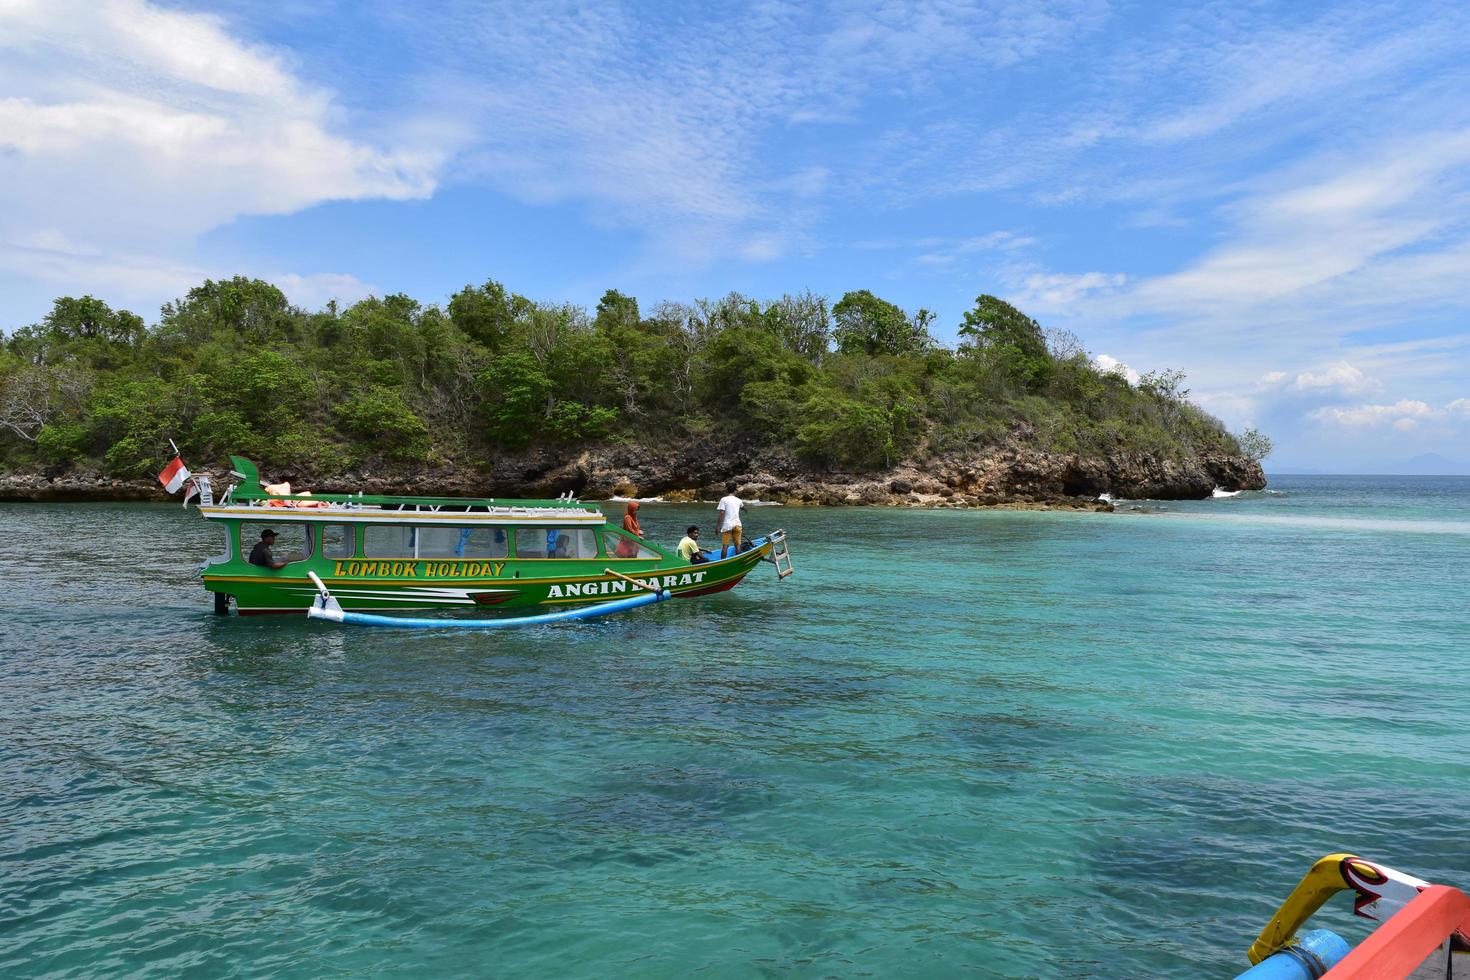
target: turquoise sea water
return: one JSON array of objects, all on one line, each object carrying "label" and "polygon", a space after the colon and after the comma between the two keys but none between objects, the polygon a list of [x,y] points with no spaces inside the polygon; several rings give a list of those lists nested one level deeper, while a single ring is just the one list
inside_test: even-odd
[{"label": "turquoise sea water", "polygon": [[[507,635],[398,633],[310,624],[302,618],[215,618],[192,572],[218,541],[197,515],[166,505],[0,505],[0,976],[687,976],[1232,976],[1275,905],[1317,856],[1346,849],[1437,881],[1470,886],[1470,734],[1463,661],[1470,644],[1470,478],[1278,478],[1269,492],[1192,503],[1128,504],[1115,514],[756,508],[747,527],[789,529],[797,575],[779,584],[766,565],[736,592],[601,620]],[[643,525],[670,543],[711,507],[648,505]],[[1357,939],[1365,930],[1339,902],[1320,922]]]}]

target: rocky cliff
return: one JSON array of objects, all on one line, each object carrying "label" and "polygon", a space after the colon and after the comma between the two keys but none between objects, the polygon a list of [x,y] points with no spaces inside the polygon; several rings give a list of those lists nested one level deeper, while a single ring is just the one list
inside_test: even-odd
[{"label": "rocky cliff", "polygon": [[[1184,499],[1208,497],[1216,486],[1229,490],[1264,488],[1266,481],[1259,464],[1238,455],[1208,454],[1173,459],[1131,452],[1092,456],[1046,452],[1015,444],[904,462],[879,474],[816,469],[783,450],[731,447],[712,449],[706,443],[656,447],[622,444],[565,452],[542,450],[496,458],[482,467],[450,464],[433,468],[373,467],[326,478],[305,466],[267,468],[264,476],[318,492],[347,491],[467,496],[553,496],[570,491],[587,500],[617,496],[662,497],[673,500],[715,499],[732,480],[743,497],[793,504],[832,505],[1058,507],[1109,509],[1098,497],[1104,493],[1116,498]],[[165,499],[156,481],[115,479],[87,469],[56,468],[40,472],[0,474],[0,500],[138,500]],[[220,468],[216,468],[216,487],[226,485]]]}]

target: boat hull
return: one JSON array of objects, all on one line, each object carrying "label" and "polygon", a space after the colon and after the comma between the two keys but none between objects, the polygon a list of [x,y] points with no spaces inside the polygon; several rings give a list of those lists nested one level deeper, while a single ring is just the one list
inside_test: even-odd
[{"label": "boat hull", "polygon": [[764,537],[742,554],[693,565],[661,559],[558,561],[555,574],[544,568],[546,561],[502,561],[456,562],[412,559],[393,561],[308,559],[274,570],[234,562],[210,566],[200,575],[207,590],[232,596],[241,615],[302,612],[309,608],[317,592],[307,573],[315,571],[346,611],[375,611],[449,609],[488,611],[604,602],[638,592],[637,587],[604,570],[611,568],[624,575],[666,590],[675,598],[688,598],[724,591],[734,587],[772,552],[772,541]]}]

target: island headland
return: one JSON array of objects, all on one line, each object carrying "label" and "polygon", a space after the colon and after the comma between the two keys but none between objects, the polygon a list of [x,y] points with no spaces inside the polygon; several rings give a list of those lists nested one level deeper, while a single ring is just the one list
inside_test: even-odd
[{"label": "island headland", "polygon": [[949,348],[933,340],[928,310],[909,313],[861,289],[832,304],[809,293],[763,302],[732,294],[721,300],[661,304],[645,317],[633,298],[609,289],[593,314],[571,305],[532,302],[491,281],[455,293],[444,309],[395,295],[312,312],[296,308],[270,283],[240,278],[203,284],[164,308],[156,325],[90,296],[60,298],[44,321],[9,332],[0,351],[0,500],[165,499],[154,477],[176,440],[188,464],[226,486],[228,453],[253,457],[267,477],[302,489],[443,495],[717,498],[733,482],[743,497],[787,504],[1109,509],[1108,498],[1201,499],[1215,490],[1262,489],[1269,440],[1252,430],[1237,436],[1191,401],[1181,371],[1135,372],[1106,356],[1093,357],[1071,333],[1050,330],[996,296],[980,295]]}]

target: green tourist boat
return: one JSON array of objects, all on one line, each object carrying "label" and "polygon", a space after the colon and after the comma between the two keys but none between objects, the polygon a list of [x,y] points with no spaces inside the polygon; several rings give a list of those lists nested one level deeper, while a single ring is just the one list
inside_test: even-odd
[{"label": "green tourist boat", "polygon": [[[232,597],[240,614],[306,612],[320,591],[312,576],[324,583],[344,610],[486,609],[507,610],[610,602],[648,588],[683,599],[732,589],[763,560],[773,563],[781,579],[792,572],[783,531],[752,539],[741,553],[704,552],[705,562],[689,563],[667,548],[632,536],[607,521],[598,506],[573,499],[520,500],[268,492],[251,461],[232,455],[234,483],[216,502],[206,477],[194,476],[202,516],[224,527],[224,551],[201,566],[200,575],[206,589],[215,595],[215,612],[225,615]],[[251,564],[248,557],[264,529],[277,531],[273,554],[286,565],[278,569]]]}]

